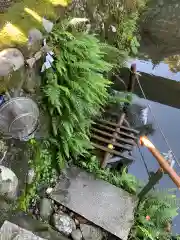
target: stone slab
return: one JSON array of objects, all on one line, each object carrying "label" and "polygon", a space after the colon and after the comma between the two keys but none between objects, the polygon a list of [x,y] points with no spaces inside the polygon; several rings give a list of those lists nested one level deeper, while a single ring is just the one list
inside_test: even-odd
[{"label": "stone slab", "polygon": [[15,213],[7,219],[10,221],[10,222],[15,224],[22,228],[34,233],[36,235],[44,239],[51,240],[68,240],[68,238],[63,235],[59,232],[55,231],[50,225],[41,221],[35,219],[30,215],[27,214],[23,212],[19,212]]},{"label": "stone slab", "polygon": [[125,191],[110,184],[104,181],[97,179],[92,175],[76,167],[72,167],[66,170],[66,174],[62,174],[59,181],[51,195],[52,199],[84,217],[98,226],[102,228],[123,240],[127,240],[130,229],[132,227],[134,218],[134,210],[137,205],[137,198],[131,195]]},{"label": "stone slab", "polygon": [[46,240],[43,238],[41,238],[35,235],[31,232],[24,229],[8,221],[5,221],[0,230],[0,240]]}]

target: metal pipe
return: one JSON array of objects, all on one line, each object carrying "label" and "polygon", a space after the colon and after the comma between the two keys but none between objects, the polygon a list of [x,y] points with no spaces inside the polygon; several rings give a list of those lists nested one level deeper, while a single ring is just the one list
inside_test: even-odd
[{"label": "metal pipe", "polygon": [[159,163],[161,167],[164,171],[164,172],[168,174],[172,180],[180,190],[180,178],[175,171],[169,164],[157,149],[146,136],[142,136],[141,138],[140,136],[140,144],[146,146],[149,150]]}]

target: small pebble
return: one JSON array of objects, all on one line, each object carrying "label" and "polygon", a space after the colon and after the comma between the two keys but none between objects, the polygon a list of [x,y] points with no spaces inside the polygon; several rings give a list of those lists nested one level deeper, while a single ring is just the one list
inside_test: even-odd
[{"label": "small pebble", "polygon": [[56,205],[53,206],[55,212],[58,211],[58,206]]},{"label": "small pebble", "polygon": [[47,194],[50,194],[53,190],[53,188],[47,188],[46,191]]},{"label": "small pebble", "polygon": [[60,206],[60,210],[63,210],[64,208],[61,204]]},{"label": "small pebble", "polygon": [[73,218],[74,214],[73,212],[70,212],[69,216],[72,218]]},{"label": "small pebble", "polygon": [[37,207],[34,212],[37,216],[39,213],[39,209]]},{"label": "small pebble", "polygon": [[77,226],[80,224],[78,220],[77,219],[74,220],[76,225]]},{"label": "small pebble", "polygon": [[88,223],[88,220],[79,215],[76,215],[76,219],[78,220],[80,224],[84,224]]},{"label": "small pebble", "polygon": [[77,230],[73,230],[71,234],[72,239],[75,240],[82,240],[82,236],[83,237],[81,232],[80,229],[75,229]]},{"label": "small pebble", "polygon": [[65,207],[61,205],[59,208],[61,211],[66,212],[67,211],[66,207]]},{"label": "small pebble", "polygon": [[33,214],[34,210],[31,208],[30,210],[29,208],[29,213]]},{"label": "small pebble", "polygon": [[32,183],[35,176],[35,172],[34,169],[30,169],[28,172],[27,179],[27,183],[30,184]]},{"label": "small pebble", "polygon": [[61,210],[58,210],[59,215],[60,214],[64,214],[65,213]]}]

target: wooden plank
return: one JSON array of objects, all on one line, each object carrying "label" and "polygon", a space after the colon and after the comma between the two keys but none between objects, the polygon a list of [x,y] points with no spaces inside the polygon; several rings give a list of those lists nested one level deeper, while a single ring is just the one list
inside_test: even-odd
[{"label": "wooden plank", "polygon": [[[115,138],[120,141],[130,145],[135,145],[136,144],[134,140],[133,142],[132,138],[131,140],[119,137],[120,136],[116,136],[113,138]],[[112,136],[114,135],[107,132],[97,129],[94,127],[92,127],[91,130],[100,134],[105,135],[103,136],[114,137]]]},{"label": "wooden plank", "polygon": [[139,132],[140,131],[130,128],[126,127],[121,125],[121,126],[118,124],[105,120],[101,119],[97,119],[98,122],[104,123],[115,127],[119,127],[124,130],[129,131],[133,133],[138,134]]},{"label": "wooden plank", "polygon": [[112,139],[109,139],[109,140],[94,134],[93,134],[90,136],[94,139],[96,139],[102,142],[114,145],[115,146],[119,147],[126,150],[131,151],[132,149],[132,147],[126,146],[122,144],[116,143],[118,142],[113,142]]},{"label": "wooden plank", "polygon": [[[125,133],[121,131],[117,133],[120,135],[122,135],[132,139],[136,140],[139,138],[135,136],[130,134]],[[112,128],[102,124],[98,123],[93,123],[101,127],[110,131],[115,132],[115,129]]]},{"label": "wooden plank", "polygon": [[119,114],[115,112],[110,112],[112,111],[109,110],[105,111],[105,113],[111,115],[112,116],[119,117]]}]

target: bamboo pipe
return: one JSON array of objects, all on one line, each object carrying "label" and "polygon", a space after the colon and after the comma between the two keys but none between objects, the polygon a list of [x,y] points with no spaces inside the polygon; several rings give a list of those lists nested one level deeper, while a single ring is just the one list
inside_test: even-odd
[{"label": "bamboo pipe", "polygon": [[169,164],[161,154],[151,142],[146,136],[142,136],[141,138],[140,136],[140,144],[146,146],[149,150],[159,163],[162,169],[169,175],[172,180],[180,190],[180,178],[175,171]]}]

